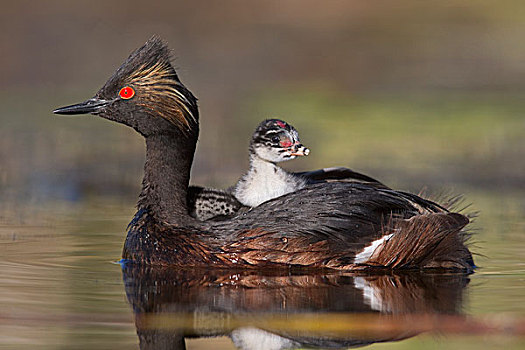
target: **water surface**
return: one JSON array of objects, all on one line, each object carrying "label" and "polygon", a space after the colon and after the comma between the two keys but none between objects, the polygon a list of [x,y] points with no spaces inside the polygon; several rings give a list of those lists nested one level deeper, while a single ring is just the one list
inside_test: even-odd
[{"label": "water surface", "polygon": [[118,264],[126,225],[134,210],[128,203],[90,200],[77,204],[54,202],[43,205],[20,204],[15,212],[4,211],[0,233],[2,252],[0,259],[0,314],[2,347],[11,349],[40,348],[137,348],[139,343],[156,348],[182,348],[183,343],[190,349],[252,347],[262,344],[278,348],[319,347],[341,348],[369,344],[373,347],[446,349],[454,347],[473,348],[520,348],[524,347],[525,315],[524,296],[525,274],[522,212],[509,210],[523,203],[514,195],[476,195],[476,201],[485,211],[477,220],[474,250],[486,255],[475,257],[481,267],[473,274],[408,274],[373,276],[345,273],[318,274],[272,272],[258,273],[242,271],[210,271],[145,268],[131,264]]}]

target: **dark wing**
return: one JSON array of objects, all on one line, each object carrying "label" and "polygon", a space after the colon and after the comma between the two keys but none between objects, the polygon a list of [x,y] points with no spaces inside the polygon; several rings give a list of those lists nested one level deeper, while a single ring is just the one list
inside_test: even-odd
[{"label": "dark wing", "polygon": [[[431,255],[428,248],[438,246],[444,237],[455,237],[453,244],[448,245],[441,262],[432,262],[436,266],[450,260],[452,249],[467,251],[458,232],[469,221],[460,214],[454,214],[466,221],[461,222],[452,217],[454,225],[442,225],[441,220],[448,220],[448,213],[436,213],[413,203],[417,202],[427,204],[425,200],[413,195],[402,193],[389,189],[384,189],[368,184],[336,181],[311,185],[298,191],[273,199],[227,221],[212,223],[209,230],[215,234],[209,235],[210,243],[218,245],[221,258],[237,263],[240,259],[249,265],[258,266],[271,262],[288,266],[301,266],[343,268],[356,266],[356,256],[374,241],[405,230],[402,223],[412,218],[421,218],[417,223],[417,227],[410,229],[405,240],[416,242],[415,246],[416,250],[425,253],[425,259]],[[403,267],[411,267],[413,262],[421,258],[420,254],[413,253],[410,260],[403,262]],[[424,241],[417,238],[427,230]],[[453,266],[467,266],[462,260]],[[389,254],[390,258],[395,259],[395,254]]]},{"label": "dark wing", "polygon": [[433,213],[448,212],[448,210],[442,206],[434,202],[410,193],[401,191],[395,191],[377,180],[364,174],[356,172],[348,168],[342,167],[335,167],[331,168],[326,168],[312,171],[293,173],[296,175],[307,179],[308,183],[311,184],[327,182],[350,182],[367,184],[375,187],[379,189],[389,190],[396,193],[395,195],[399,196],[410,202],[413,206],[419,210],[420,214]]},{"label": "dark wing", "polygon": [[379,181],[366,175],[359,173],[347,168],[343,167],[334,167],[330,168],[325,168],[317,170],[304,172],[298,172],[293,174],[305,178],[310,183],[315,183],[333,181],[347,181],[367,183],[380,185],[387,189],[387,187]]},{"label": "dark wing", "polygon": [[220,244],[222,252],[226,252],[231,256],[240,257],[247,262],[256,265],[264,261],[270,261],[290,265],[330,266],[330,260],[337,260],[341,265],[341,258],[346,257],[352,259],[357,253],[384,234],[383,228],[393,218],[405,219],[419,214],[418,210],[406,199],[389,191],[385,191],[365,184],[346,182],[329,182],[310,185],[303,189],[271,200],[235,217],[230,220],[212,223],[208,230],[217,234],[209,235],[215,244]]},{"label": "dark wing", "polygon": [[446,208],[442,206],[437,203],[410,193],[402,191],[396,191],[396,193],[403,197],[407,200],[411,202],[413,206],[419,209],[421,214],[428,213],[445,213],[450,212]]}]

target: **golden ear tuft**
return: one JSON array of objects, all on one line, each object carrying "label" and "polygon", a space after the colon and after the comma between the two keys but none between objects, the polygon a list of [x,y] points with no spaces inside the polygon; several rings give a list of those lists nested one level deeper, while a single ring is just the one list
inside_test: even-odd
[{"label": "golden ear tuft", "polygon": [[140,89],[140,102],[137,103],[149,110],[153,115],[157,115],[167,120],[173,124],[189,129],[197,122],[198,114],[196,100],[190,92],[180,82],[174,70],[169,61],[160,61],[150,66],[144,64],[136,70],[128,77],[127,82],[132,85]]}]

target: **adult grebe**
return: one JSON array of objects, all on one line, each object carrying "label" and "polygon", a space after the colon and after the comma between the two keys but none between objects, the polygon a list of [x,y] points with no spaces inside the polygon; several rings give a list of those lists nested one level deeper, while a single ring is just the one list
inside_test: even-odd
[{"label": "adult grebe", "polygon": [[231,219],[217,222],[200,222],[188,214],[187,195],[191,167],[199,130],[197,100],[180,81],[171,63],[167,46],[155,36],[133,53],[97,93],[94,97],[82,103],[54,110],[59,114],[92,114],[130,126],[146,139],[146,157],[143,184],[138,203],[138,211],[128,228],[128,232],[123,251],[123,258],[146,264],[251,268],[272,267],[300,267],[350,269],[419,269],[426,268],[471,270],[474,266],[471,254],[464,243],[465,237],[461,230],[469,221],[464,215],[449,212],[438,205],[414,195],[392,190],[380,184],[337,181],[314,184],[264,203]]}]

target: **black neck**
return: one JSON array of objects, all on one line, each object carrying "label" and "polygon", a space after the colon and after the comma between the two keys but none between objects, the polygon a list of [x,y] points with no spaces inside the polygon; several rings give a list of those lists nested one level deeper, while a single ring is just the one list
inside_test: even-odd
[{"label": "black neck", "polygon": [[170,133],[148,136],[146,138],[146,157],[144,173],[143,186],[138,203],[138,209],[147,209],[157,220],[179,226],[186,226],[194,220],[188,215],[187,202],[187,191],[189,183],[190,174],[198,133],[196,128],[188,132],[176,130]]}]

